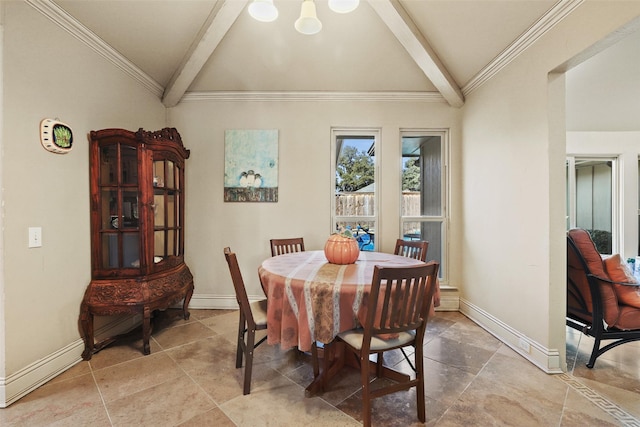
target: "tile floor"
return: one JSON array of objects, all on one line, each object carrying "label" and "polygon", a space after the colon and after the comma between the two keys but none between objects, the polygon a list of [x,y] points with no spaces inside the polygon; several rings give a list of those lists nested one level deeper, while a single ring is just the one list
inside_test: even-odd
[{"label": "tile floor", "polygon": [[[141,355],[141,341],[137,335],[128,340],[122,340],[98,353],[88,362],[82,362],[7,408],[0,410],[1,426],[301,426],[307,425],[356,426],[361,424],[358,371],[346,367],[327,392],[314,397],[305,397],[304,387],[313,379],[309,357],[294,350],[285,351],[265,343],[256,350],[251,395],[242,396],[242,371],[235,368],[235,334],[238,316],[235,310],[191,310],[191,319],[186,322],[169,311],[159,316],[152,340],[152,355]],[[425,342],[427,426],[640,426],[640,342],[623,345],[600,357],[592,371],[586,368],[590,339],[572,330],[567,330],[568,373],[548,376],[458,312],[439,312],[430,321]],[[374,401],[373,423],[377,426],[418,426],[415,407],[415,390],[390,395]],[[400,354],[386,360],[400,369],[408,369]]]}]

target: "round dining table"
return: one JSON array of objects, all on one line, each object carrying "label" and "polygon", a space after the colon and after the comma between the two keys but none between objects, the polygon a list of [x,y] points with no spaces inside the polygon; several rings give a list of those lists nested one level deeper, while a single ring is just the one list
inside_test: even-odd
[{"label": "round dining table", "polygon": [[[259,277],[267,298],[267,343],[272,344],[280,344],[282,350],[297,346],[300,351],[311,351],[312,342],[331,343],[338,333],[360,326],[366,316],[366,303],[375,265],[396,267],[423,264],[419,260],[387,253],[362,251],[354,264],[340,265],[328,263],[323,251],[305,251],[280,255],[266,259],[259,268]],[[438,305],[439,297],[438,285],[436,288],[433,305]]]}]

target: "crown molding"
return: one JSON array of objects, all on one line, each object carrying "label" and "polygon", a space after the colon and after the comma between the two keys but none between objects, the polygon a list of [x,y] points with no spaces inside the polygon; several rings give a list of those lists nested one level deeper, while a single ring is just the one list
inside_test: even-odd
[{"label": "crown molding", "polygon": [[575,9],[582,4],[585,0],[560,0],[516,40],[512,43],[470,80],[462,89],[463,96],[467,96],[484,84],[515,59],[553,27],[561,21]]},{"label": "crown molding", "polygon": [[334,102],[347,101],[370,101],[382,102],[386,101],[401,102],[420,102],[447,103],[444,98],[439,92],[341,92],[319,91],[212,91],[208,92],[187,92],[180,102],[197,101],[310,101],[330,101]]},{"label": "crown molding", "polygon": [[164,91],[163,87],[143,71],[69,14],[51,0],[25,0],[28,4],[79,40],[87,45],[93,50],[140,83],[158,97],[161,97]]},{"label": "crown molding", "polygon": [[[389,101],[412,102],[445,102],[444,98],[437,92],[322,92],[318,91],[302,92],[266,92],[216,91],[214,92],[187,92],[180,101],[199,101],[206,100],[229,101]],[[51,0],[24,0],[45,16],[137,81],[159,98],[163,96],[164,88],[156,81]],[[559,0],[551,9],[472,78],[461,90],[465,97],[488,81],[586,0]]]}]

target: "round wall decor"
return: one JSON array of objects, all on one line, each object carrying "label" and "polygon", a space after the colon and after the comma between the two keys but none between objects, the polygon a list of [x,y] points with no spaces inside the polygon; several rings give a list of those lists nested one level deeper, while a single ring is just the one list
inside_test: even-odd
[{"label": "round wall decor", "polygon": [[64,154],[71,151],[73,142],[72,128],[56,119],[43,119],[40,124],[40,138],[42,146],[49,151],[60,154]]}]

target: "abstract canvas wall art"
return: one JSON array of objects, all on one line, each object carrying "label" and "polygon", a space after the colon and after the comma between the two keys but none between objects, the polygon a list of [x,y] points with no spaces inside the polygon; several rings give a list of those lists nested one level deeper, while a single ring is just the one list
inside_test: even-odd
[{"label": "abstract canvas wall art", "polygon": [[225,130],[225,139],[224,202],[278,202],[278,130]]}]

